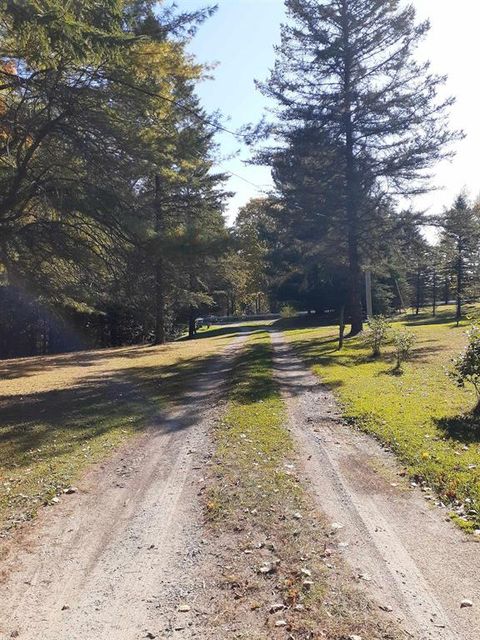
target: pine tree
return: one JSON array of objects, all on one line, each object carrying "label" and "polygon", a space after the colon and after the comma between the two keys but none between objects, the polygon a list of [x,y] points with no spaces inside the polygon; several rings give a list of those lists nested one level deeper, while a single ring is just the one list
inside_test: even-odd
[{"label": "pine tree", "polygon": [[459,194],[452,208],[444,212],[438,221],[442,230],[441,243],[447,257],[447,271],[455,280],[456,302],[456,320],[458,325],[462,317],[462,309],[466,287],[471,277],[471,272],[475,262],[477,249],[480,238],[480,212],[477,206],[471,206],[464,194]]},{"label": "pine tree", "polygon": [[[197,299],[206,292],[204,283],[188,279],[191,265],[204,262],[207,243],[213,254],[212,242],[190,242],[190,265],[181,260],[181,239],[193,234],[192,211],[204,233],[224,237],[222,177],[211,175],[214,144],[212,131],[195,95],[195,85],[204,71],[185,51],[186,41],[210,10],[181,13],[150,0],[89,0],[73,2],[27,0],[21,3],[0,2],[1,33],[0,44],[0,270],[8,282],[61,309],[105,316],[105,331],[116,344],[157,334],[157,341],[164,341],[167,332],[180,316],[193,287]],[[160,294],[155,298],[155,282]]]},{"label": "pine tree", "polygon": [[371,204],[384,193],[417,195],[428,189],[428,168],[449,154],[448,144],[461,134],[449,131],[447,119],[451,99],[442,100],[437,97],[445,79],[430,73],[428,63],[422,64],[415,60],[416,49],[428,31],[428,21],[416,25],[414,8],[395,0],[286,0],[289,22],[282,27],[282,37],[275,65],[268,81],[260,85],[261,91],[278,102],[278,122],[272,126],[272,133],[283,143],[292,131],[302,125],[316,130],[324,145],[338,153],[336,163],[341,183],[340,206],[335,215],[346,246],[345,255],[349,270],[349,300],[353,335],[362,330],[361,259],[360,239]]}]

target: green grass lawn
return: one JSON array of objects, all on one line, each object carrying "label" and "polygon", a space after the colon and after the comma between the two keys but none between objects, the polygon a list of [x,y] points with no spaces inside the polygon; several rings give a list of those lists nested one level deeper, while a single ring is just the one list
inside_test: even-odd
[{"label": "green grass lawn", "polygon": [[181,392],[190,385],[215,354],[239,332],[238,327],[213,328],[202,340],[179,341],[160,347],[142,346],[81,352],[52,356],[0,361],[0,534],[33,517],[39,506],[52,501],[65,488],[78,481],[87,466],[110,455],[114,449],[142,430],[163,406],[175,402]]},{"label": "green grass lawn", "polygon": [[338,352],[336,341],[338,331],[337,327],[298,328],[294,324],[285,330],[286,336],[300,356],[306,360],[316,374],[335,391],[344,408],[345,416],[366,431],[376,436],[394,450],[407,467],[411,476],[435,489],[445,503],[457,508],[456,520],[466,529],[480,528],[480,420],[468,415],[476,401],[473,389],[458,389],[445,372],[451,365],[451,359],[464,348],[466,322],[457,328],[453,319],[451,308],[440,309],[437,319],[426,313],[418,316],[405,316],[393,323],[393,327],[406,326],[416,334],[417,342],[410,361],[404,364],[402,375],[396,373],[392,347],[387,345],[378,359],[372,358],[361,337],[346,341],[344,349]]}]

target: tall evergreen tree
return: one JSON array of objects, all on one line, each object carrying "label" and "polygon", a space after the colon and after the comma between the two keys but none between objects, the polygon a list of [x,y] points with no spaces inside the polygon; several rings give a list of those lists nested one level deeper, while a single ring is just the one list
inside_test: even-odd
[{"label": "tall evergreen tree", "polygon": [[[205,288],[203,283],[186,281],[192,264],[202,264],[211,235],[224,239],[222,176],[212,175],[213,151],[212,128],[195,95],[195,85],[204,71],[185,52],[186,41],[211,10],[181,13],[153,0],[88,0],[65,3],[59,0],[0,2],[0,249],[1,279],[32,297],[64,310],[67,317],[71,311],[103,317],[113,343],[150,336],[156,323],[157,341],[163,341],[168,327],[180,317],[192,288],[198,298]],[[189,244],[190,264],[182,263],[181,238],[194,238]],[[202,243],[195,237],[193,220],[202,231]],[[155,281],[163,293],[156,297],[151,284]],[[4,299],[21,299],[12,294]]]},{"label": "tall evergreen tree", "polygon": [[415,59],[416,50],[429,28],[428,22],[416,24],[414,8],[395,0],[286,0],[288,21],[282,28],[281,44],[277,49],[277,59],[268,81],[259,85],[263,93],[277,101],[279,120],[270,130],[282,145],[300,124],[316,130],[324,145],[338,153],[335,161],[341,186],[339,208],[329,214],[336,216],[346,246],[345,255],[349,271],[349,301],[353,335],[362,330],[362,302],[360,238],[371,204],[384,193],[422,194],[428,187],[428,167],[449,154],[448,144],[460,134],[449,131],[447,119],[451,99],[442,100],[437,97],[445,78],[430,73],[428,63],[422,64]]},{"label": "tall evergreen tree", "polygon": [[465,195],[461,194],[457,198],[452,208],[444,212],[439,221],[442,230],[441,239],[441,246],[446,254],[447,272],[455,279],[456,305],[456,320],[458,325],[462,317],[462,309],[465,291],[470,280],[475,263],[477,249],[480,238],[480,212],[477,206],[471,206]]}]

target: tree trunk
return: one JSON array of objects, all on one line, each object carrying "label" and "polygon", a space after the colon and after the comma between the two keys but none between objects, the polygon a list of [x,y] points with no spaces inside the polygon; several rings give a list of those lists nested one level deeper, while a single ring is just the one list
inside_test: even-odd
[{"label": "tree trunk", "polygon": [[193,339],[196,335],[197,329],[196,330],[195,312],[194,307],[190,306],[189,318],[189,322],[188,335],[189,339]]},{"label": "tree trunk", "polygon": [[[197,329],[196,326],[196,310],[192,304],[191,304],[189,308],[189,339],[195,338]],[[195,283],[195,279],[192,271],[190,271],[189,276],[189,280],[190,294],[194,293],[196,289]]]},{"label": "tree trunk", "polygon": [[458,328],[462,315],[462,299],[463,277],[463,267],[462,260],[463,259],[459,258],[459,262],[457,270],[457,281],[456,304],[456,318],[457,326]]},{"label": "tree trunk", "polygon": [[358,335],[363,329],[363,319],[361,273],[358,244],[358,203],[355,170],[354,141],[352,115],[352,99],[351,72],[352,62],[347,2],[344,0],[342,9],[344,58],[343,85],[343,119],[345,138],[345,181],[346,215],[348,227],[348,249],[350,298],[349,303],[351,318],[351,336]]},{"label": "tree trunk", "polygon": [[436,317],[437,301],[437,273],[436,269],[434,269],[433,274],[433,289],[432,293],[433,299],[433,304],[432,302],[433,307],[432,311],[433,313],[433,317]]},{"label": "tree trunk", "polygon": [[355,239],[350,242],[349,238],[349,258],[350,280],[350,303],[351,325],[351,331],[350,335],[354,336],[360,333],[363,329],[363,310],[361,294],[361,273],[358,255],[357,243]]},{"label": "tree trunk", "polygon": [[447,275],[445,278],[444,289],[444,293],[445,305],[448,305],[450,297],[450,285],[449,280]]},{"label": "tree trunk", "polygon": [[340,310],[339,329],[339,339],[338,350],[342,350],[344,342],[345,322],[345,305],[342,305]]},{"label": "tree trunk", "polygon": [[[165,303],[164,280],[164,263],[160,248],[157,248],[157,252],[155,266],[155,317],[154,344],[164,344],[166,340],[165,317]],[[160,176],[156,174],[155,181],[155,207],[156,213],[155,230],[157,235],[157,239],[163,238],[164,224],[164,217],[161,199],[160,182]]]},{"label": "tree trunk", "polygon": [[404,300],[402,294],[399,283],[397,278],[394,279],[397,292],[399,298],[400,306],[400,311],[403,311],[405,308]]},{"label": "tree trunk", "polygon": [[48,354],[49,350],[49,338],[50,326],[48,321],[46,317],[44,317],[42,323],[43,324],[42,329],[42,354],[44,355]]},{"label": "tree trunk", "polygon": [[421,298],[421,273],[420,268],[417,269],[416,288],[416,307],[415,311],[416,315],[419,315],[420,310]]}]

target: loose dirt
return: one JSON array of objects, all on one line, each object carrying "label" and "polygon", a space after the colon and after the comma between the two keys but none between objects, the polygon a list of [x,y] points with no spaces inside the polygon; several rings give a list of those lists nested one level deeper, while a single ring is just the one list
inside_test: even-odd
[{"label": "loose dirt", "polygon": [[[474,538],[468,537],[446,520],[446,512],[427,501],[419,489],[412,488],[394,456],[383,449],[378,442],[343,422],[340,410],[333,395],[293,353],[279,332],[273,331],[272,336],[275,352],[275,369],[288,405],[290,424],[304,462],[304,473],[312,488],[320,508],[334,524],[343,554],[352,571],[352,579],[362,585],[387,613],[399,621],[407,637],[423,640],[477,640],[480,636],[480,545]],[[464,599],[473,602],[473,607],[461,607]]]}]

